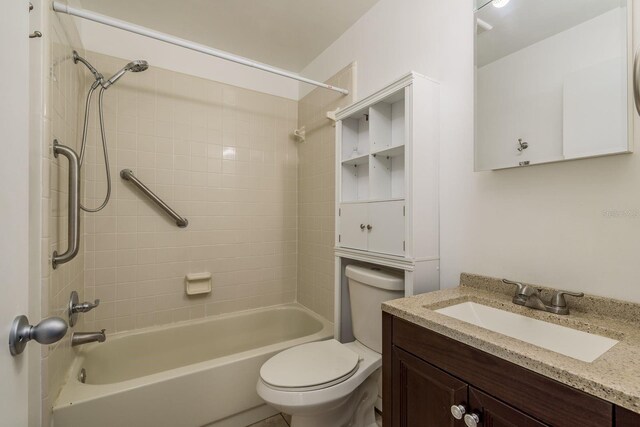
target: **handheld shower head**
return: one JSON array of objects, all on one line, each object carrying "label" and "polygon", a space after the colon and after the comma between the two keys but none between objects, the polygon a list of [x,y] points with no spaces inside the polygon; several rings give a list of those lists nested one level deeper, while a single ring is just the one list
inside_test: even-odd
[{"label": "handheld shower head", "polygon": [[127,71],[136,72],[141,72],[146,70],[149,66],[147,61],[143,60],[134,60],[117,72],[110,78],[103,83],[102,84],[103,88],[107,89],[123,76]]},{"label": "handheld shower head", "polygon": [[149,66],[147,61],[143,60],[135,60],[131,62],[124,67],[133,72],[141,72],[147,70]]}]

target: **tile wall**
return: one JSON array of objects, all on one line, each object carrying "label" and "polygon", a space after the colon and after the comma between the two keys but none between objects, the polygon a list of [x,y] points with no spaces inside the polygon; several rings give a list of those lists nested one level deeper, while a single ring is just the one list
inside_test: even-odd
[{"label": "tile wall", "polygon": [[[297,123],[297,102],[157,68],[150,64],[150,69],[140,73],[128,73],[104,93],[105,118],[113,184],[111,202],[102,212],[85,215],[85,292],[88,299],[101,298],[101,307],[86,315],[86,327],[90,329],[106,328],[107,332],[128,330],[294,301],[296,297],[297,261],[298,159],[297,144],[290,136]],[[99,205],[107,190],[95,110],[90,122],[89,144],[83,172],[84,200],[91,207]],[[118,176],[124,167],[133,170],[136,176],[190,222],[186,229],[181,229],[138,191]],[[185,274],[211,272],[213,277],[213,293],[189,298],[184,291]],[[104,75],[110,75],[134,58],[121,59],[89,52],[87,57]]]},{"label": "tile wall", "polygon": [[[65,157],[53,158],[52,143],[54,139],[78,151],[79,147],[78,140],[80,98],[84,87],[84,72],[72,62],[72,49],[82,52],[78,34],[70,19],[50,12],[44,17],[45,27],[43,34],[45,69],[47,73],[44,86],[44,137],[42,143],[42,249],[41,264],[42,286],[41,294],[42,308],[42,317],[57,316],[67,319],[67,308],[70,292],[75,289],[83,296],[84,257],[81,251],[74,260],[53,269],[51,263],[51,255],[55,249],[60,253],[67,249],[68,191],[68,163]],[[48,346],[42,346],[42,425],[48,426],[51,409],[73,358],[73,351],[70,346],[70,332],[61,342]],[[38,6],[47,11],[46,1]],[[75,329],[84,328],[81,321]]]},{"label": "tile wall", "polygon": [[300,144],[298,154],[299,158],[298,179],[299,188],[298,205],[298,274],[297,297],[299,302],[331,321],[334,319],[334,269],[335,261],[333,252],[335,229],[335,126],[326,116],[327,111],[333,111],[339,107],[344,107],[350,104],[354,98],[353,89],[354,63],[339,72],[326,82],[330,84],[349,89],[351,93],[347,96],[323,89],[316,89],[300,100],[298,109],[299,127],[306,126],[306,143]]}]

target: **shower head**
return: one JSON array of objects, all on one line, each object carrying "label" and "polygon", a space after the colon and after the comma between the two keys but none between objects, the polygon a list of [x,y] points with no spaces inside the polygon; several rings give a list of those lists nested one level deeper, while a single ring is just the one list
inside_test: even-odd
[{"label": "shower head", "polygon": [[141,72],[146,70],[149,66],[147,61],[143,60],[134,60],[128,64],[116,73],[109,79],[102,83],[103,88],[107,89],[123,76],[127,71],[136,72]]},{"label": "shower head", "polygon": [[131,62],[124,67],[133,72],[141,72],[147,70],[149,66],[147,61],[143,60],[135,60]]}]

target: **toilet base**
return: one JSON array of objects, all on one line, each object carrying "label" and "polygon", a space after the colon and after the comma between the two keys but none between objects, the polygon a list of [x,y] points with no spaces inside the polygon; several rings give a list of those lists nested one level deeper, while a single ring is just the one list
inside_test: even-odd
[{"label": "toilet base", "polygon": [[375,420],[375,411],[374,407],[378,396],[378,381],[379,369],[372,373],[360,386],[344,399],[313,413],[296,414],[292,414],[291,427],[377,427]]}]

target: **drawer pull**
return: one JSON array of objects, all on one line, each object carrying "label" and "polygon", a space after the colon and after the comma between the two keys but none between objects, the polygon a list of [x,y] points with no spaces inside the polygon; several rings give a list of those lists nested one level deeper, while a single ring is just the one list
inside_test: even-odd
[{"label": "drawer pull", "polygon": [[369,225],[366,226],[367,230],[371,231],[373,227],[369,224]]},{"label": "drawer pull", "polygon": [[461,420],[466,413],[466,409],[464,405],[454,405],[450,408],[452,416],[456,419]]},{"label": "drawer pull", "polygon": [[363,230],[366,228],[364,224],[360,224],[360,229]]},{"label": "drawer pull", "polygon": [[473,414],[466,414],[464,417],[464,421],[467,427],[478,427],[480,423],[480,416],[475,413],[471,413]]}]

